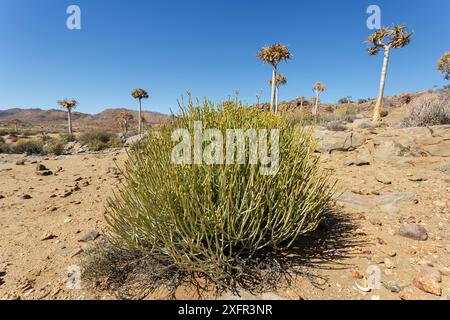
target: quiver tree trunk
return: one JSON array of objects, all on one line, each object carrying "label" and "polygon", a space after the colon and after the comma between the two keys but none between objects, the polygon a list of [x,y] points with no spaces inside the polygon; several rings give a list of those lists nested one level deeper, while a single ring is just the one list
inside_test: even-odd
[{"label": "quiver tree trunk", "polygon": [[272,82],[271,99],[271,103],[270,105],[271,111],[277,112],[276,105],[276,101],[275,103],[276,97],[276,75],[277,71],[275,66],[273,67],[272,78]]},{"label": "quiver tree trunk", "polygon": [[379,91],[373,115],[373,121],[375,122],[380,120],[380,116],[383,97],[385,84],[386,77],[388,65],[390,53],[390,48],[389,46],[385,48],[385,50],[381,75]]}]

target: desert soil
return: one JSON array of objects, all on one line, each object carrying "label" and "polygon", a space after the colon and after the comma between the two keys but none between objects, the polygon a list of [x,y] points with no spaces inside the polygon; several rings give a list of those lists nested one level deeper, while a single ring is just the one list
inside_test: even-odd
[{"label": "desert soil", "polygon": [[[323,166],[334,170],[334,176],[339,180],[338,188],[346,201],[337,201],[338,213],[350,219],[356,225],[344,238],[328,242],[322,255],[330,259],[318,257],[317,266],[309,267],[311,271],[322,280],[314,286],[309,277],[297,277],[290,286],[269,294],[268,298],[307,299],[450,299],[450,243],[449,230],[450,176],[448,171],[435,169],[449,164],[449,157],[418,157],[402,164],[383,161],[360,162],[350,165],[358,156],[358,150],[327,153],[322,154]],[[79,289],[69,289],[66,284],[67,269],[79,264],[84,251],[102,238],[107,230],[103,216],[106,200],[121,181],[121,176],[115,169],[115,158],[120,166],[126,157],[125,150],[110,150],[105,152],[53,157],[26,157],[19,155],[0,155],[0,299],[115,299],[114,293],[95,292],[83,286]],[[380,269],[382,285],[368,292],[358,289],[354,281],[365,287],[365,279],[360,279],[370,266]],[[426,240],[415,240],[398,234],[399,229],[407,223],[423,227],[417,236],[422,238],[424,229],[427,234]],[[381,210],[377,204],[383,196],[391,197],[401,192],[406,198],[389,204]],[[197,298],[195,292],[182,287],[177,294],[178,298]],[[37,175],[36,168],[37,164],[42,164],[54,173],[47,176]],[[17,165],[16,160],[26,159],[23,165]],[[79,240],[90,233],[93,239]],[[148,299],[157,298],[149,295]]]}]

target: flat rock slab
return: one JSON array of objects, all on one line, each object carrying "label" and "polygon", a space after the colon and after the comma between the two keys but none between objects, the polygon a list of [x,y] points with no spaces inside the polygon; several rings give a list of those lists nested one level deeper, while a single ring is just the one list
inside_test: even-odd
[{"label": "flat rock slab", "polygon": [[406,224],[402,226],[401,226],[397,233],[398,235],[415,240],[422,241],[424,241],[428,239],[428,235],[426,230],[424,227],[417,224]]},{"label": "flat rock slab", "polygon": [[350,208],[358,210],[368,210],[375,209],[376,207],[370,200],[365,197],[349,192],[344,192],[344,193],[337,197],[337,203]]},{"label": "flat rock slab", "polygon": [[78,241],[81,242],[87,242],[95,240],[100,235],[97,231],[93,230],[86,232],[82,237],[80,237]]},{"label": "flat rock slab", "polygon": [[417,200],[417,196],[415,193],[409,192],[402,192],[400,193],[395,193],[385,194],[380,196],[377,201],[377,205],[381,206],[390,205],[395,205],[400,202],[412,202]]}]

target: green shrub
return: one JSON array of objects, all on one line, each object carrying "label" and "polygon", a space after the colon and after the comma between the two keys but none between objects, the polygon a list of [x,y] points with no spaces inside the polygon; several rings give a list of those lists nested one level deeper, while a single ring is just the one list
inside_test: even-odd
[{"label": "green shrub", "polygon": [[29,154],[41,154],[43,151],[43,142],[40,140],[35,139],[31,140],[26,139],[22,139],[20,140],[19,140],[15,143],[10,145],[9,148],[9,152],[15,154],[20,154],[24,153]]},{"label": "green shrub", "polygon": [[450,124],[450,102],[448,94],[442,93],[431,93],[433,94],[421,96],[411,102],[408,107],[408,115],[401,121],[401,126],[406,127],[423,127],[428,126]]},{"label": "green shrub", "polygon": [[109,133],[104,131],[98,130],[94,130],[96,131],[92,131],[84,133],[80,136],[79,141],[83,144],[87,145],[91,151],[100,151],[107,148],[111,147],[110,142],[110,140],[114,137]]},{"label": "green shrub", "polygon": [[327,123],[326,128],[327,130],[332,131],[346,131],[347,129],[347,127],[346,126],[341,124],[342,123],[337,122],[333,121],[335,122],[331,122]]},{"label": "green shrub", "polygon": [[[215,106],[205,101],[202,107],[189,101],[189,108],[183,108],[183,116],[176,117],[173,124],[162,126],[157,134],[148,134],[138,146],[130,149],[129,157],[123,168],[125,183],[108,202],[105,216],[110,228],[110,235],[120,244],[147,253],[184,272],[204,275],[216,283],[225,284],[239,276],[239,265],[262,253],[289,248],[298,237],[316,228],[333,193],[334,187],[328,172],[319,169],[319,160],[314,153],[315,148],[311,132],[287,120],[286,113],[266,113],[244,107],[238,103],[224,108]],[[217,128],[225,135],[226,129],[279,129],[279,171],[274,175],[260,175],[261,164],[249,164],[248,155],[244,164],[178,165],[170,161],[173,148],[178,142],[172,142],[171,135],[175,128],[188,128],[192,139],[193,121],[202,121],[203,128]]]},{"label": "green shrub", "polygon": [[57,138],[53,138],[46,142],[46,143],[43,148],[43,153],[47,154],[60,155],[64,153],[66,144],[68,143],[68,135],[62,135]]}]

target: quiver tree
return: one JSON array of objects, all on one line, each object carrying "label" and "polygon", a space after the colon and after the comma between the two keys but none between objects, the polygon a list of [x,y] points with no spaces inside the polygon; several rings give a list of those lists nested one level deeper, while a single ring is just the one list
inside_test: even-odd
[{"label": "quiver tree", "polygon": [[128,129],[131,121],[134,119],[133,115],[129,112],[125,111],[121,111],[123,112],[118,113],[115,118],[115,122],[119,125],[124,134],[128,133]]},{"label": "quiver tree", "polygon": [[12,119],[9,121],[9,125],[13,126],[14,127],[14,131],[17,132],[19,131],[19,126],[23,125],[22,124],[22,120],[21,122],[19,119]]},{"label": "quiver tree", "polygon": [[278,65],[282,60],[286,61],[291,59],[291,54],[288,48],[281,44],[272,44],[274,45],[264,47],[258,52],[258,56],[263,62],[268,63],[272,66],[272,83],[271,98],[270,107],[272,111],[277,112],[276,99],[276,83],[277,69]]},{"label": "quiver tree", "polygon": [[313,112],[312,110],[313,115],[317,115],[318,111],[319,99],[321,93],[325,91],[326,87],[326,85],[320,82],[316,82],[313,87],[313,89],[312,89],[315,94],[314,105]]},{"label": "quiver tree", "polygon": [[450,78],[449,72],[450,66],[450,51],[446,51],[441,57],[438,62],[437,69],[440,72],[444,75],[444,79],[449,80]]},{"label": "quiver tree", "polygon": [[381,119],[380,115],[381,107],[384,91],[386,77],[388,64],[390,55],[390,51],[392,48],[397,49],[401,48],[409,44],[413,33],[405,30],[407,26],[400,25],[390,28],[381,28],[368,37],[369,47],[367,50],[370,55],[377,55],[382,50],[384,50],[384,57],[380,83],[379,91],[373,114],[373,121],[378,121]]},{"label": "quiver tree", "polygon": [[57,102],[58,105],[62,108],[66,110],[68,114],[68,129],[69,137],[72,137],[73,133],[72,126],[72,110],[75,109],[78,103],[76,100],[72,99],[65,99]]},{"label": "quiver tree", "polygon": [[[281,74],[277,74],[276,79],[275,88],[276,86],[275,99],[275,109],[278,110],[279,94],[279,86],[281,85],[285,85],[287,82],[287,80],[285,76]],[[273,86],[272,85],[272,80],[269,80],[269,85]]]},{"label": "quiver tree", "polygon": [[131,94],[133,98],[138,99],[139,103],[138,120],[138,133],[141,134],[142,132],[142,99],[147,99],[150,97],[149,96],[146,90],[139,88],[135,89],[134,89]]}]

